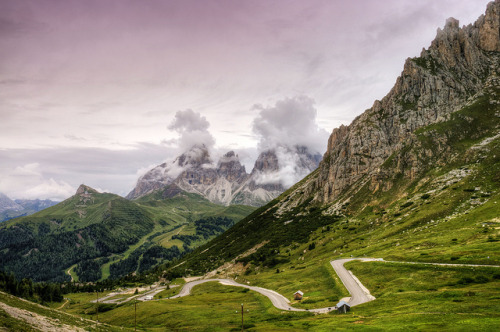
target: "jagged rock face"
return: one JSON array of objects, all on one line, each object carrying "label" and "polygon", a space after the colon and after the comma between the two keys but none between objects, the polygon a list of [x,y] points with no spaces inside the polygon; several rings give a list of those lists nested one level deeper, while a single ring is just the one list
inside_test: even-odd
[{"label": "jagged rock face", "polygon": [[[418,143],[414,134],[417,129],[449,118],[450,114],[464,106],[468,99],[481,92],[487,79],[497,74],[500,46],[500,0],[496,0],[488,5],[487,12],[472,25],[460,28],[457,19],[448,19],[443,30],[438,29],[437,36],[427,51],[423,50],[419,58],[407,59],[402,74],[391,91],[380,101],[376,101],[372,107],[353,121],[349,126],[344,126],[334,129],[328,141],[328,148],[320,165],[317,178],[303,189],[306,193],[315,195],[315,200],[321,202],[332,202],[343,192],[353,185],[361,185],[369,181],[373,190],[383,186],[390,187],[389,175],[379,167],[395,152]],[[398,161],[398,168],[388,173],[402,172],[407,178],[414,178],[423,167],[416,156],[409,155],[406,159]],[[438,143],[435,150],[427,153],[447,154],[446,146]]]},{"label": "jagged rock face", "polygon": [[272,176],[273,173],[278,172],[280,168],[277,155],[274,150],[270,150],[261,153],[256,161],[253,169],[251,174],[251,178],[248,185],[250,190],[255,190],[261,188],[268,191],[283,192],[284,190],[283,185],[279,181],[273,182],[264,182],[260,179],[268,174]]},{"label": "jagged rock face", "polygon": [[173,182],[174,178],[168,175],[168,171],[167,163],[162,164],[152,169],[138,179],[136,186],[126,197],[128,199],[132,199],[140,197],[146,194],[162,188]]},{"label": "jagged rock face", "polygon": [[[164,197],[171,197],[181,190],[202,195],[212,202],[223,205],[238,204],[257,206],[263,205],[281,194],[287,188],[279,181],[279,173],[282,167],[275,151],[265,151],[259,155],[251,174],[246,173],[245,167],[241,164],[237,155],[231,151],[222,156],[216,166],[212,161],[206,147],[195,146],[189,151],[180,156],[172,163],[165,163],[152,169],[139,179],[136,186],[126,198],[133,199],[138,198],[157,190],[162,189]],[[295,151],[296,167],[301,174],[307,174],[318,166],[320,156],[310,154],[305,147],[297,147]]]},{"label": "jagged rock face", "polygon": [[237,155],[232,151],[227,153],[219,160],[217,168],[217,174],[221,177],[225,178],[231,182],[240,182],[245,179],[246,179],[247,175],[245,168],[240,162]]},{"label": "jagged rock face", "polygon": [[485,15],[479,18],[479,19],[476,23],[479,28],[479,36],[480,48],[486,51],[500,51],[500,24],[498,20],[500,8],[498,0],[489,4]]}]

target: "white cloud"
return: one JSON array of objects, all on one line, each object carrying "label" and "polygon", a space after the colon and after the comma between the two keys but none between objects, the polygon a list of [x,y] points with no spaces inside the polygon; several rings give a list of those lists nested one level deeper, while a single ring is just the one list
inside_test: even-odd
[{"label": "white cloud", "polygon": [[279,170],[274,172],[259,173],[254,180],[258,184],[281,184],[285,189],[290,187],[306,176],[311,172],[311,165],[306,165],[303,159],[296,150],[292,150],[285,147],[278,147],[274,150],[278,160]]},{"label": "white cloud", "polygon": [[195,112],[190,109],[177,112],[173,121],[168,127],[168,129],[176,131],[180,136],[178,140],[178,145],[182,152],[192,148],[195,145],[204,145],[209,149],[213,149],[216,140],[208,130],[210,125],[206,118],[199,113]]},{"label": "white cloud", "polygon": [[314,100],[306,96],[298,96],[293,98],[288,98],[277,101],[274,106],[266,107],[260,105],[256,105],[252,108],[259,111],[259,115],[253,122],[253,131],[259,138],[259,150],[263,151],[265,150],[274,149],[279,146],[286,146],[290,147],[299,146],[306,146],[311,152],[320,153],[325,153],[328,136],[328,132],[317,125],[317,111],[314,106]]},{"label": "white cloud", "polygon": [[6,193],[9,197],[19,199],[43,199],[62,200],[67,198],[74,194],[76,189],[66,182],[44,177],[42,170],[39,163],[32,163],[17,167],[13,171],[9,173],[0,180],[0,191]]}]

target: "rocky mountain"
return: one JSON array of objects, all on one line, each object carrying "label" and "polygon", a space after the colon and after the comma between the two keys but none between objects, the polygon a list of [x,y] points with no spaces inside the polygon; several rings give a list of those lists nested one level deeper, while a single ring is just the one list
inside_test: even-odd
[{"label": "rocky mountain", "polygon": [[[499,105],[494,93],[498,93],[499,80],[498,73],[500,57],[499,22],[500,3],[496,1],[489,4],[485,15],[481,16],[475,23],[460,28],[458,20],[452,18],[448,19],[443,29],[438,29],[436,37],[428,49],[423,49],[419,57],[407,59],[402,73],[389,93],[381,100],[376,100],[372,107],[359,116],[348,126],[344,126],[334,129],[328,141],[328,147],[316,177],[310,179],[303,189],[306,193],[314,196],[314,201],[320,203],[330,203],[336,201],[343,193],[346,198],[353,189],[368,185],[371,191],[389,190],[400,175],[413,180],[430,168],[448,163],[455,157],[450,148],[452,142],[449,135],[444,135],[438,138],[435,130],[428,130],[424,133],[422,129],[433,124],[444,123],[457,116],[462,117],[467,121],[473,120],[456,113],[487,95],[492,97],[488,102],[494,105]],[[464,132],[455,134],[463,138],[475,139],[484,133],[479,130],[473,132],[472,127]]]},{"label": "rocky mountain", "polygon": [[[498,228],[500,209],[500,44],[500,0],[488,4],[486,13],[473,24],[461,27],[456,19],[448,19],[443,29],[438,29],[436,39],[417,57],[407,59],[401,75],[389,93],[346,126],[334,129],[328,141],[328,148],[318,168],[277,198],[234,226],[224,234],[186,258],[183,268],[193,269],[193,273],[204,273],[217,268],[222,273],[238,262],[245,264],[247,269],[269,267],[290,270],[305,256],[314,260],[320,254],[321,262],[343,255],[382,257],[403,260],[445,262],[452,260],[485,264],[500,264],[500,235]],[[305,252],[320,247],[310,256]],[[271,158],[269,168],[275,166]],[[239,265],[239,276],[244,267]]]},{"label": "rocky mountain", "polygon": [[173,193],[179,190],[200,195],[217,204],[225,205],[238,204],[254,206],[260,206],[275,198],[292,184],[282,180],[287,171],[295,176],[305,176],[317,167],[321,156],[310,154],[306,147],[286,148],[282,147],[262,152],[256,161],[252,171],[249,175],[233,150],[228,152],[215,164],[211,158],[208,149],[203,145],[193,147],[178,157],[173,162],[161,164],[149,171],[139,179],[135,188],[127,195],[127,199],[137,199],[160,189],[169,188],[169,192]]},{"label": "rocky mountain", "polygon": [[41,200],[37,199],[33,200],[19,200],[21,199],[12,200],[4,194],[0,193],[0,222],[3,221],[9,220],[16,217],[30,215],[37,212],[54,205],[58,203],[50,200]]},{"label": "rocky mountain", "polygon": [[5,195],[1,193],[0,194],[0,212],[3,212],[8,210],[19,211],[23,209],[23,207],[15,202]]}]

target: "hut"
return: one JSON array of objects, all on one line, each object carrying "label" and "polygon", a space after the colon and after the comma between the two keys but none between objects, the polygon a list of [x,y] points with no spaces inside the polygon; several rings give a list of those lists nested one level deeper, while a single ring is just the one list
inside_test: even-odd
[{"label": "hut", "polygon": [[302,291],[298,290],[298,291],[294,293],[294,300],[302,300],[304,293]]},{"label": "hut", "polygon": [[346,302],[342,300],[336,305],[336,307],[338,312],[341,313],[348,313],[346,312],[350,311],[350,305]]}]

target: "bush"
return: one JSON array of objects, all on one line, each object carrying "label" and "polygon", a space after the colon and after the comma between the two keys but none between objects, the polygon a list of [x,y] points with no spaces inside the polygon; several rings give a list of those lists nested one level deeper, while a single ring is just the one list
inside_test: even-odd
[{"label": "bush", "polygon": [[426,199],[430,198],[430,194],[425,194],[421,196],[421,199]]},{"label": "bush", "polygon": [[405,208],[410,206],[413,205],[413,202],[409,201],[410,202],[407,202],[401,205],[401,208]]},{"label": "bush", "polygon": [[474,283],[475,280],[473,278],[469,277],[463,277],[456,283],[459,284],[463,284],[463,285],[467,284]]},{"label": "bush", "polygon": [[489,278],[483,275],[480,275],[476,277],[475,280],[476,283],[485,283],[489,282]]}]

